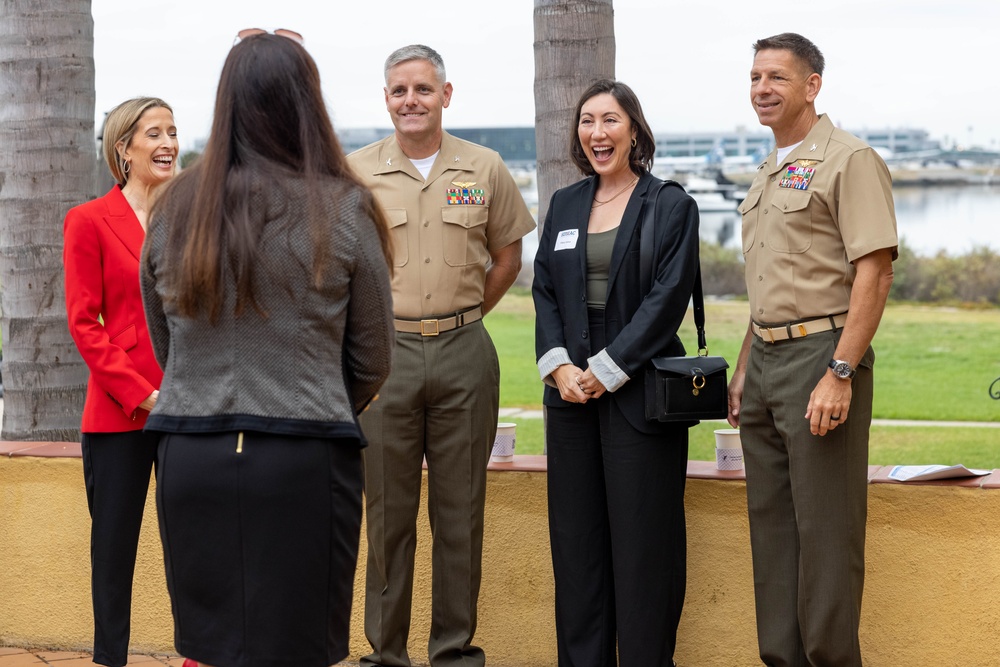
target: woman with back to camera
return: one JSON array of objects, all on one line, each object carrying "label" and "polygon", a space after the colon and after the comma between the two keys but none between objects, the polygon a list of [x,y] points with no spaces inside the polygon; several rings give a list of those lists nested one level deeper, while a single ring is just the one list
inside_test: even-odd
[{"label": "woman with back to camera", "polygon": [[547,409],[548,485],[550,536],[556,588],[556,627],[560,667],[604,667],[616,665],[671,666],[685,591],[686,536],[683,499],[688,449],[687,426],[645,421],[643,372],[653,356],[685,354],[676,332],[687,310],[698,265],[698,213],[694,201],[678,187],[663,187],[656,203],[655,241],[657,261],[650,290],[643,294],[638,260],[641,220],[650,192],[660,181],[649,173],[656,144],[634,92],[622,82],[602,79],[586,90],[577,104],[571,143],[571,158],[587,178],[556,192],[551,200],[535,261],[536,352]]},{"label": "woman with back to camera", "polygon": [[356,419],[388,376],[393,338],[388,227],[372,196],[350,172],[324,105],[317,67],[293,31],[242,30],[222,69],[210,137],[200,161],[170,184],[153,213],[140,276],[154,350],[165,371],[161,395],[146,428],[160,433],[157,502],[177,651],[202,663],[224,667],[325,667],[345,658],[360,530],[363,440]]},{"label": "woman with back to camera", "polygon": [[70,332],[90,372],[81,426],[81,441],[86,492],[92,521],[91,540],[92,594],[95,634],[93,659],[95,663],[117,667],[126,665],[130,632],[131,593],[138,541],[151,471],[156,463],[157,437],[142,431],[150,409],[155,405],[162,376],[150,342],[139,289],[139,263],[150,207],[161,186],[174,175],[178,151],[178,140],[171,107],[158,98],[143,97],[122,102],[107,115],[103,133],[103,155],[117,184],[104,196],[69,210],[64,223],[64,263],[67,315]]}]

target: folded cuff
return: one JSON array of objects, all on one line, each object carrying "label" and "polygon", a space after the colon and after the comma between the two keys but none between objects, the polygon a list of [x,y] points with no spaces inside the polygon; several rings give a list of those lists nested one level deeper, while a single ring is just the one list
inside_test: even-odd
[{"label": "folded cuff", "polygon": [[553,371],[561,365],[573,364],[566,348],[562,347],[557,347],[549,350],[538,360],[537,364],[540,376],[544,384],[554,387],[557,386],[551,375]]},{"label": "folded cuff", "polygon": [[620,388],[630,379],[614,362],[604,348],[596,355],[588,359],[589,369],[592,373],[601,383],[607,391],[613,392]]}]

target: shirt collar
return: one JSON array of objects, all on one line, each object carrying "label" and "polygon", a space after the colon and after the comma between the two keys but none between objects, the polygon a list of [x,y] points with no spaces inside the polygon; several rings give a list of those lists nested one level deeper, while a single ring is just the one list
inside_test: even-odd
[{"label": "shirt collar", "polygon": [[799,146],[789,153],[785,160],[779,165],[776,160],[777,148],[773,149],[765,162],[760,168],[771,174],[776,173],[786,165],[801,160],[808,160],[818,162],[824,160],[832,134],[835,129],[827,114],[821,114],[818,121],[811,129]]},{"label": "shirt collar", "polygon": [[[468,149],[468,144],[443,131],[439,155],[426,180],[429,183],[442,173],[449,170],[468,171],[473,169],[473,159]],[[403,153],[394,133],[385,139],[381,153],[381,161],[374,174],[379,175],[400,171],[406,173],[418,180],[424,180],[407,156]]]}]

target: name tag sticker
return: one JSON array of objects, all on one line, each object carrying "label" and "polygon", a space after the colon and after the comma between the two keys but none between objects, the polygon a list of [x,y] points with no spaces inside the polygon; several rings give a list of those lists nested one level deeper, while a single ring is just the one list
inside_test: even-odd
[{"label": "name tag sticker", "polygon": [[570,230],[564,230],[559,233],[555,242],[554,251],[573,249],[576,247],[579,235],[579,230],[572,229]]}]

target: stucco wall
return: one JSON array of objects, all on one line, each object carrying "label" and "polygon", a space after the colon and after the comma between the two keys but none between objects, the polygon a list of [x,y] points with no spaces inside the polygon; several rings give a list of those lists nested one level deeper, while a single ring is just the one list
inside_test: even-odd
[{"label": "stucco wall", "polygon": [[[1000,493],[979,487],[875,485],[870,487],[866,586],[862,625],[865,664],[873,667],[924,664],[996,665],[994,640],[1000,627],[1000,608],[990,603],[1000,595],[1000,538],[995,528],[1000,510]],[[0,644],[87,649],[93,642],[89,591],[89,525],[80,458],[0,458]],[[492,471],[489,476],[483,581],[477,639],[495,667],[549,666],[556,664],[552,604],[552,578],[547,539],[544,471]],[[688,479],[688,588],[676,659],[682,667],[757,665],[745,490],[742,480]],[[151,492],[140,547],[133,607],[132,646],[135,651],[172,652],[172,629],[155,521],[155,509]],[[421,512],[410,650],[415,663],[425,662],[429,621],[430,539],[425,512]],[[364,558],[359,563],[352,631],[352,661],[367,651],[362,626]],[[700,468],[710,478],[707,463]]]}]

